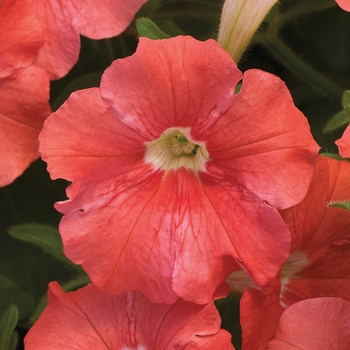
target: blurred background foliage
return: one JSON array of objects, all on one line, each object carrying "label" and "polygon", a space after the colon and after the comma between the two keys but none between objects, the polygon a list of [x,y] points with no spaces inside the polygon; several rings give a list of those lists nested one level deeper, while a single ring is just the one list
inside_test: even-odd
[{"label": "blurred background foliage", "polygon": [[[341,101],[343,91],[350,88],[350,13],[341,10],[333,0],[280,0],[262,25],[253,42],[238,65],[242,71],[252,68],[259,68],[277,75],[283,79],[290,90],[296,105],[308,118],[312,133],[324,152],[338,153],[334,141],[340,137],[345,126],[334,132],[326,133],[322,131],[329,119],[343,109]],[[62,247],[57,228],[61,215],[52,207],[55,202],[66,198],[65,189],[68,184],[62,180],[50,181],[44,161],[38,160],[28,168],[26,172],[10,185],[0,190],[0,315],[4,315],[1,322],[9,326],[10,342],[0,333],[0,349],[23,349],[23,337],[44,306],[48,281],[56,280],[67,290],[73,290],[87,283],[88,279],[81,269],[72,265],[62,254]],[[81,37],[81,49],[79,61],[66,77],[51,83],[51,103],[53,110],[57,109],[73,91],[99,85],[100,76],[113,60],[130,55],[135,51],[138,40],[137,26],[133,23],[118,37],[96,41]],[[216,38],[223,0],[150,0],[140,10],[135,18],[149,18],[164,32],[171,36],[187,34],[201,40]],[[223,326],[233,334],[233,343],[239,350],[241,339],[239,324],[239,295],[232,295],[226,299],[218,301],[217,305],[223,319]],[[12,335],[14,311],[11,304],[18,308],[18,322]],[[306,68],[323,82],[314,81],[305,73]],[[276,44],[281,43],[289,50],[281,53]],[[37,240],[31,238],[40,235],[47,239]]]}]

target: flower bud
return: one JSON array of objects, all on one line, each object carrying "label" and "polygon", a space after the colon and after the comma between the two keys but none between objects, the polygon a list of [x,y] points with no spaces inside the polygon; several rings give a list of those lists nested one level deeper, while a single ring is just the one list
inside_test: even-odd
[{"label": "flower bud", "polygon": [[218,35],[218,43],[231,55],[235,62],[238,62],[253,36],[264,19],[277,0],[226,0],[223,7]]}]

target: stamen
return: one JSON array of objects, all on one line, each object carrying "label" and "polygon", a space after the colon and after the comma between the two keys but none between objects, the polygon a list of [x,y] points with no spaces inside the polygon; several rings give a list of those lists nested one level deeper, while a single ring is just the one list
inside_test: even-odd
[{"label": "stamen", "polygon": [[174,170],[184,167],[196,172],[201,171],[205,171],[205,164],[209,159],[209,154],[205,147],[204,142],[195,142],[189,138],[191,128],[169,128],[157,139],[150,142],[146,142],[146,147],[145,160],[147,163],[151,163],[158,169],[169,170],[173,169]]}]

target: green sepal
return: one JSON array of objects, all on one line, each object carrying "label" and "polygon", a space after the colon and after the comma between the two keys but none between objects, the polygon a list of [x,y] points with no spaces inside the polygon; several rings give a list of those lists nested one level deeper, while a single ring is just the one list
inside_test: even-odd
[{"label": "green sepal", "polygon": [[10,227],[9,232],[10,236],[20,240],[32,243],[38,246],[45,251],[67,265],[75,268],[82,269],[71,262],[63,253],[63,248],[61,238],[59,233],[57,229],[46,225],[38,224],[24,224]]},{"label": "green sepal", "polygon": [[147,37],[147,38],[155,40],[160,39],[166,39],[170,38],[170,36],[160,30],[154,22],[147,18],[141,18],[136,21],[136,28],[138,33],[140,37]]},{"label": "green sepal", "polygon": [[15,328],[17,324],[18,318],[18,311],[15,305],[11,305],[3,314],[0,319],[0,350],[10,350],[15,349],[17,343],[18,337],[16,333],[14,333]]},{"label": "green sepal", "polygon": [[343,95],[342,98],[342,104],[343,110],[332,117],[327,123],[323,129],[323,133],[329,133],[341,128],[349,124],[350,122],[350,90],[346,90]]},{"label": "green sepal", "polygon": [[342,98],[342,105],[344,109],[346,106],[350,106],[350,90],[346,90],[343,95]]},{"label": "green sepal", "polygon": [[346,111],[341,111],[332,117],[323,128],[323,133],[329,133],[334,131],[340,128],[349,124],[350,122],[350,116],[349,116],[344,112]]},{"label": "green sepal", "polygon": [[332,202],[328,203],[328,207],[338,207],[344,209],[348,211],[350,211],[350,201],[341,201],[339,202]]}]

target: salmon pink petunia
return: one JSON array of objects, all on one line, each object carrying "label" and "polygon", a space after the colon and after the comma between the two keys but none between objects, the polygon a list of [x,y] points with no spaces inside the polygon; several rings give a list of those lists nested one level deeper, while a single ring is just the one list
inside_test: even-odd
[{"label": "salmon pink petunia", "polygon": [[55,281],[49,284],[48,305],[38,320],[29,331],[24,341],[26,350],[33,350],[80,349],[132,349],[138,350],[153,349],[221,349],[225,350],[234,349],[230,342],[231,336],[227,331],[220,329],[220,316],[213,303],[206,305],[198,305],[186,302],[180,299],[171,305],[163,304],[153,304],[139,292],[130,292],[119,295],[114,295],[100,290],[91,284],[77,291],[65,293]]},{"label": "salmon pink petunia", "polygon": [[346,158],[350,158],[350,126],[348,126],[345,130],[341,138],[339,139],[335,142],[339,149],[339,152],[342,157]]},{"label": "salmon pink petunia", "polygon": [[[41,152],[52,178],[64,178],[74,183],[67,189],[68,200],[55,205],[64,215],[60,227],[66,255],[74,262],[81,265],[100,288],[116,293],[139,289],[154,302],[172,303],[179,296],[188,301],[207,304],[216,295],[217,288],[238,265],[242,266],[260,286],[276,275],[288,255],[290,247],[290,233],[274,206],[281,209],[297,204],[305,195],[312,175],[318,147],[312,138],[306,119],[294,105],[287,89],[279,78],[259,70],[251,70],[242,75],[228,54],[214,41],[199,42],[190,37],[178,37],[170,39],[154,41],[142,38],[134,56],[115,61],[103,74],[100,89],[94,88],[74,93],[58,111],[48,118],[40,137]],[[235,94],[235,87],[244,78],[240,93]]]},{"label": "salmon pink petunia", "polygon": [[337,4],[344,10],[350,12],[350,0],[336,0]]},{"label": "salmon pink petunia", "polygon": [[283,266],[281,276],[282,285],[281,300],[283,304],[288,305],[303,299],[312,297],[335,296],[350,299],[350,212],[340,208],[327,206],[329,203],[350,200],[350,184],[348,180],[350,169],[350,163],[319,156],[314,177],[306,198],[298,205],[282,212],[283,217],[291,230],[292,238],[292,254]]},{"label": "salmon pink petunia", "polygon": [[[340,297],[350,300],[350,212],[341,208],[327,206],[333,202],[341,202],[350,199],[350,185],[348,179],[350,171],[350,163],[319,156],[314,176],[307,195],[301,203],[291,208],[282,211],[281,213],[290,228],[292,236],[292,242],[291,255],[282,267],[280,275],[263,287],[263,292],[249,288],[244,294],[241,301],[241,322],[243,330],[243,343],[250,349],[258,349],[261,344],[265,344],[272,339],[274,332],[273,320],[278,320],[283,308],[305,299],[320,297]],[[243,277],[241,272],[234,272],[227,281],[232,289],[242,291],[246,287],[255,286],[248,277]],[[256,317],[253,310],[271,319],[268,323],[262,318]],[[260,335],[253,338],[249,336],[256,329],[260,329]]]},{"label": "salmon pink petunia", "polygon": [[0,3],[0,18],[1,22],[0,33],[0,91],[1,95],[0,108],[0,140],[1,145],[0,170],[0,187],[8,185],[28,167],[30,163],[39,157],[38,148],[38,136],[45,118],[51,113],[48,101],[49,97],[49,78],[47,73],[42,69],[33,65],[39,50],[44,42],[43,33],[39,22],[35,14],[25,0],[5,0]]},{"label": "salmon pink petunia", "polygon": [[112,37],[120,34],[132,21],[135,14],[147,0],[102,0],[98,1],[92,0],[67,0],[63,1],[59,0],[27,0],[32,7],[39,18],[45,34],[45,44],[39,53],[36,64],[44,68],[49,72],[51,79],[56,79],[60,78],[66,74],[78,60],[80,48],[80,40],[79,33],[92,39],[99,39]]},{"label": "salmon pink petunia", "polygon": [[340,298],[332,297],[305,299],[290,306],[284,310],[280,305],[278,293],[274,293],[267,295],[253,288],[249,288],[242,297],[240,306],[243,337],[242,350],[295,350],[299,349],[316,350],[341,349],[348,349],[350,344],[350,301]]}]

